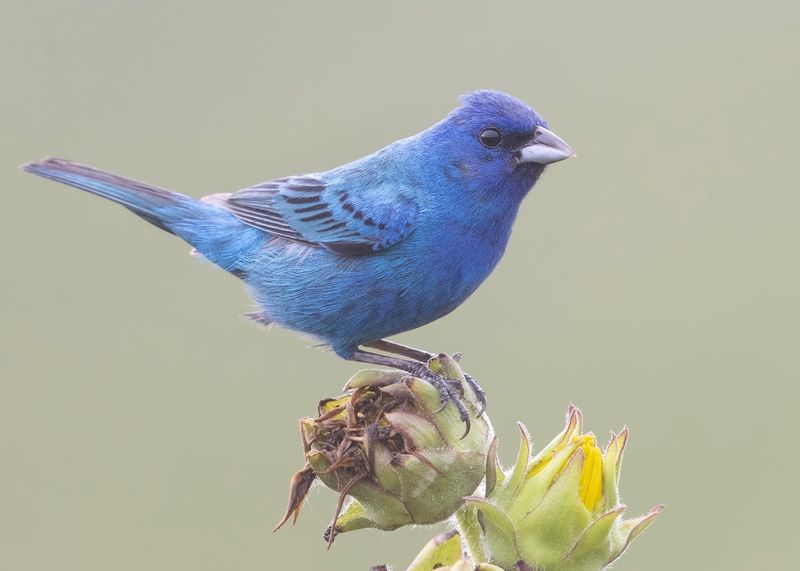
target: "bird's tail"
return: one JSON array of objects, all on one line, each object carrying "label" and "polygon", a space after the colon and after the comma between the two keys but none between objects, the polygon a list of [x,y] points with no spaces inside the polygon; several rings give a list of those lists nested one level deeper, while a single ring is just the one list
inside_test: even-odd
[{"label": "bird's tail", "polygon": [[157,227],[180,237],[192,245],[205,257],[228,271],[238,273],[242,271],[237,262],[249,247],[264,237],[253,233],[227,210],[179,193],[173,192],[63,159],[47,158],[21,166],[24,171],[78,188],[108,199],[120,204]]}]

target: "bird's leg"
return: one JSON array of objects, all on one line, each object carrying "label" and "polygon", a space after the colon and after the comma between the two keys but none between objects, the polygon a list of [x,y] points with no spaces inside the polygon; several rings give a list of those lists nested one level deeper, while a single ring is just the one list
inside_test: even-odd
[{"label": "bird's leg", "polygon": [[464,437],[469,433],[471,426],[468,412],[459,395],[448,380],[430,370],[426,364],[418,361],[387,355],[378,354],[356,349],[350,360],[363,363],[385,366],[404,371],[431,383],[440,393],[441,411],[451,401],[457,409],[461,419],[465,424]]},{"label": "bird's leg", "polygon": [[[435,354],[422,350],[410,347],[391,341],[384,339],[364,344],[365,347],[376,349],[384,352],[402,356],[423,363],[427,363]],[[486,393],[474,377],[464,371],[465,381],[473,391],[479,404],[479,409],[476,416],[480,416],[485,412],[487,404]],[[453,355],[454,360],[460,361],[461,356],[460,352]]]},{"label": "bird's leg", "polygon": [[422,350],[410,347],[384,339],[364,344],[365,347],[376,349],[384,352],[402,356],[419,362],[426,363],[435,356],[435,354]]},{"label": "bird's leg", "polygon": [[[437,356],[429,352],[404,345],[384,339],[362,344],[366,347],[377,349],[384,352],[405,357],[414,361],[427,364],[431,358]],[[445,379],[453,386],[461,389],[461,382],[454,379]],[[455,354],[458,356],[455,360],[460,359],[460,354]]]}]

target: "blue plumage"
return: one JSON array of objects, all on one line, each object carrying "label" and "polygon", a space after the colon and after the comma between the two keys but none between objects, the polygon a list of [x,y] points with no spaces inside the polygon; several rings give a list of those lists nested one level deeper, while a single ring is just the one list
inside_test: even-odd
[{"label": "blue plumage", "polygon": [[[574,155],[568,145],[546,129],[546,122],[524,103],[506,94],[481,90],[463,97],[462,104],[441,122],[415,136],[395,142],[376,153],[327,172],[270,181],[230,194],[217,194],[198,200],[60,159],[46,159],[22,167],[29,172],[92,192],[121,204],[149,222],[186,240],[203,256],[242,279],[261,308],[257,319],[307,333],[330,345],[343,358],[398,366],[358,347],[365,344],[390,351],[399,347],[380,339],[433,321],[459,306],[491,272],[503,254],[520,204],[547,164]],[[413,350],[392,351],[413,358]]]}]

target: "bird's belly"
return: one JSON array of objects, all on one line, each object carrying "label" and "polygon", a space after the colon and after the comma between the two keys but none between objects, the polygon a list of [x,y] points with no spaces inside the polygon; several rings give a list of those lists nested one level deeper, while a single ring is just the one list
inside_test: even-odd
[{"label": "bird's belly", "polygon": [[279,325],[309,334],[326,342],[339,354],[347,357],[357,345],[418,327],[445,315],[462,303],[484,279],[491,269],[477,272],[467,259],[461,264],[436,259],[436,255],[419,255],[403,250],[402,245],[380,254],[352,257],[344,257],[316,248],[305,247],[273,249],[267,245],[263,255],[253,265],[246,280],[254,298],[262,306],[266,317]]}]

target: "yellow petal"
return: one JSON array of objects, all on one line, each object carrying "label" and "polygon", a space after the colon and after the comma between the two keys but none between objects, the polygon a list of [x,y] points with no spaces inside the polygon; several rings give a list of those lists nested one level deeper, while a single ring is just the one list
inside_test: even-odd
[{"label": "yellow petal", "polygon": [[585,457],[579,487],[579,494],[582,501],[588,510],[594,511],[602,497],[603,487],[603,459],[601,451],[596,445],[596,441],[594,435],[586,435],[583,443],[581,447]]}]

